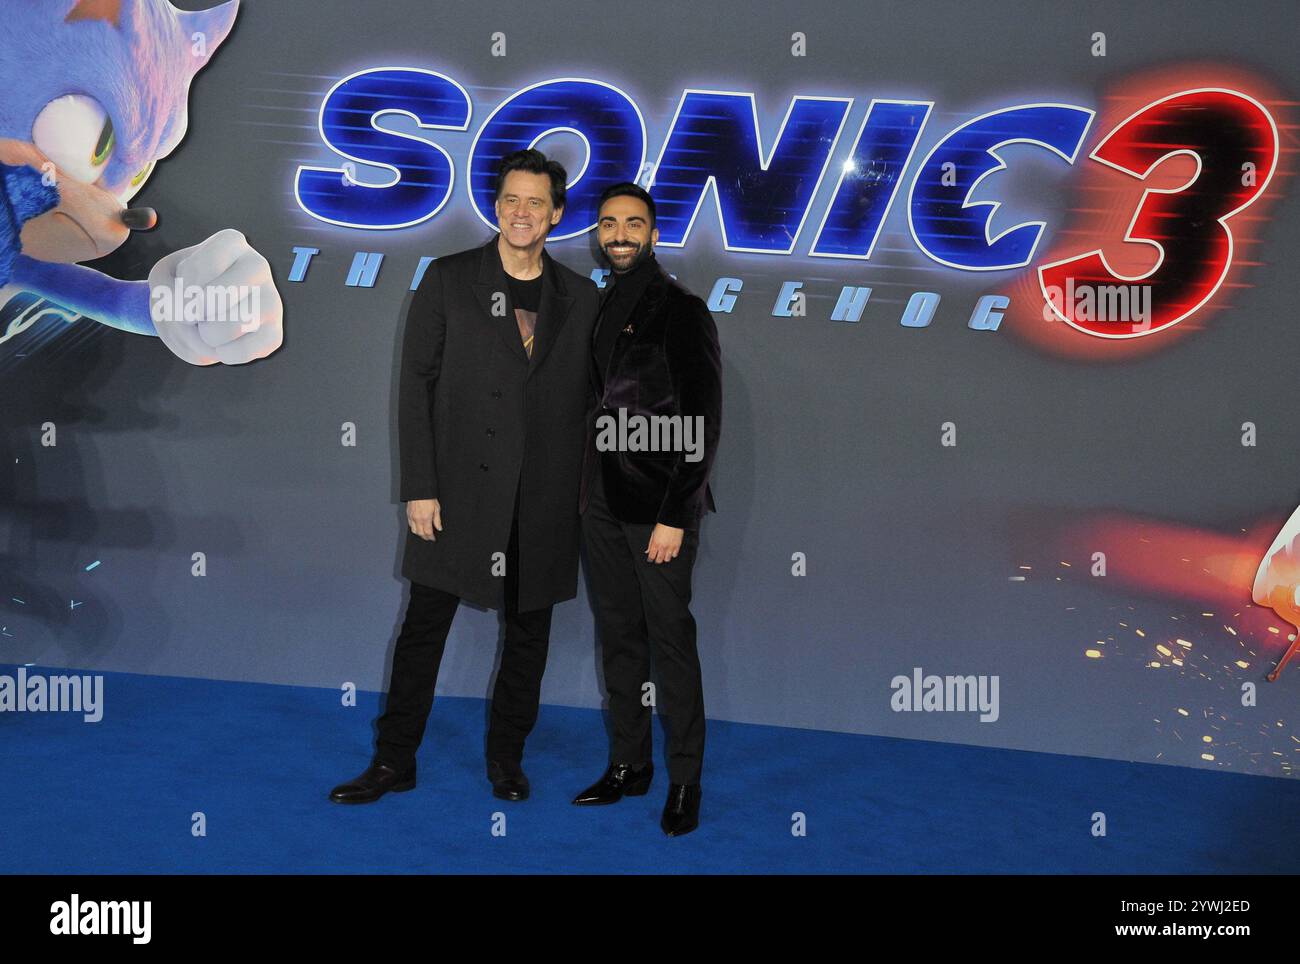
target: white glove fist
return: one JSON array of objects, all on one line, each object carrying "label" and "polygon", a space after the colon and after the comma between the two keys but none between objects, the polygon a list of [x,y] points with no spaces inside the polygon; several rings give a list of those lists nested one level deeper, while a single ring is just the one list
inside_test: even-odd
[{"label": "white glove fist", "polygon": [[174,252],[161,259],[150,272],[151,314],[160,339],[176,356],[193,365],[241,364],[269,355],[281,346],[283,339],[283,307],[268,261],[248,243],[244,235],[235,229],[223,229],[197,245]]}]

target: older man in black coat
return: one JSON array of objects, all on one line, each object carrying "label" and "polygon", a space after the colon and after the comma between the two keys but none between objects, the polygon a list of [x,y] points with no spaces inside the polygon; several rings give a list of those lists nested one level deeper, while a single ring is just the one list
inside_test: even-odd
[{"label": "older man in black coat", "polygon": [[333,790],[330,799],[342,803],[368,802],[415,785],[415,757],[431,707],[445,641],[459,601],[504,610],[505,642],[492,700],[487,741],[487,771],[496,797],[513,800],[526,799],[530,788],[521,766],[524,743],[536,720],[553,604],[576,596],[579,525],[578,504],[589,394],[588,353],[599,300],[595,284],[552,259],[542,245],[563,213],[566,174],[562,166],[533,149],[504,157],[498,174],[496,209],[500,233],[484,245],[432,261],[412,298],[404,329],[399,394],[400,498],[407,504],[408,529],[401,574],[411,581],[411,594],[394,655],[386,712],[379,719],[376,752],[366,772]]}]

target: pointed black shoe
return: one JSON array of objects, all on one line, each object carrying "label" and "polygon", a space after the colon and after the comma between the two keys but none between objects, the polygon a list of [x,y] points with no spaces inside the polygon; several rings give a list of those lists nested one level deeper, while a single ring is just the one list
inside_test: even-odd
[{"label": "pointed black shoe", "polygon": [[668,836],[679,836],[690,832],[698,827],[698,819],[701,796],[700,784],[671,784],[661,819],[661,827]]},{"label": "pointed black shoe", "polygon": [[337,803],[368,803],[377,800],[386,792],[402,792],[412,789],[416,784],[416,770],[414,764],[408,769],[400,771],[379,763],[373,763],[362,774],[350,781],[335,787],[328,796],[330,800]]},{"label": "pointed black shoe", "polygon": [[530,791],[529,782],[520,765],[516,762],[488,760],[487,765],[487,775],[493,786],[493,793],[495,797],[506,800],[521,801],[528,798]]},{"label": "pointed black shoe", "polygon": [[571,803],[577,805],[603,805],[618,802],[624,796],[639,796],[647,793],[653,776],[653,764],[648,762],[638,767],[623,763],[611,763],[599,781],[579,794]]}]

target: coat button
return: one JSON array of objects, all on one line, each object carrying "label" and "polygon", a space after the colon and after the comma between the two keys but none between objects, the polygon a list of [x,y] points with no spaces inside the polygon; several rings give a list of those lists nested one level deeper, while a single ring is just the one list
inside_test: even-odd
[{"label": "coat button", "polygon": [[482,471],[487,471],[489,466],[485,463],[481,463],[479,467]]},{"label": "coat button", "polygon": [[493,390],[491,394],[493,398],[499,398],[503,395],[500,390]]},{"label": "coat button", "polygon": [[489,437],[495,437],[495,430],[489,427],[486,431],[486,435]]}]

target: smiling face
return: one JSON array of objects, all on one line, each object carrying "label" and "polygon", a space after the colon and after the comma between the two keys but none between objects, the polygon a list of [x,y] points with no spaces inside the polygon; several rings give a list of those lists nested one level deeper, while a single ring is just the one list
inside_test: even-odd
[{"label": "smiling face", "polygon": [[536,174],[520,170],[512,170],[506,176],[494,208],[502,238],[513,247],[523,249],[533,248],[543,243],[550,230],[562,217],[564,208],[555,208],[552,203],[550,177],[545,174]]},{"label": "smiling face", "polygon": [[615,273],[621,274],[633,268],[648,256],[659,237],[657,228],[650,228],[650,213],[647,205],[639,198],[626,195],[619,195],[608,199],[600,209],[597,228],[600,247]]}]

